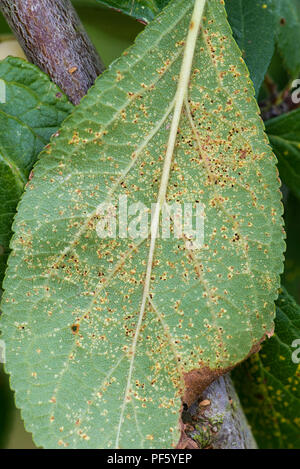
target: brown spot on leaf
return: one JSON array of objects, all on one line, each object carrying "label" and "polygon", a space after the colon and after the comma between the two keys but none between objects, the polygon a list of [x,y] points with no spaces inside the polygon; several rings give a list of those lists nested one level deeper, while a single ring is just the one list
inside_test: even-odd
[{"label": "brown spot on leaf", "polygon": [[208,366],[204,366],[199,369],[192,370],[184,375],[185,388],[185,392],[183,398],[183,402],[189,407],[193,404],[210,384],[221,376],[229,372],[232,368],[221,369],[211,370]]},{"label": "brown spot on leaf", "polygon": [[71,330],[74,335],[77,335],[79,331],[80,326],[78,325],[80,324],[74,324],[71,326]]}]

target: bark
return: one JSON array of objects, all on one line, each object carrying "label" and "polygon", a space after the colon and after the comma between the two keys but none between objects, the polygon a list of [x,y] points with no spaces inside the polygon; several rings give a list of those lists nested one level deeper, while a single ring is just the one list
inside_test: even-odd
[{"label": "bark", "polygon": [[73,6],[69,0],[0,0],[0,8],[9,25],[16,36],[26,55],[28,60],[40,67],[69,97],[74,104],[78,104],[82,98],[93,84],[98,75],[103,72],[104,67],[96,50],[87,35]]},{"label": "bark", "polygon": [[211,449],[256,449],[257,446],[235,390],[229,374],[227,374],[213,382],[204,392],[201,397],[200,402],[193,404],[189,410],[190,420],[186,415],[185,418],[190,421],[185,426],[188,439],[185,446],[188,448]]}]

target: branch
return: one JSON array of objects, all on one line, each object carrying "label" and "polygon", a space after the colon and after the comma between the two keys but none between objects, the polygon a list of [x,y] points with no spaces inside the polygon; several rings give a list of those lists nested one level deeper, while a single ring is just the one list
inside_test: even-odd
[{"label": "branch", "polygon": [[195,430],[191,435],[201,448],[222,449],[256,449],[257,446],[246,418],[235,390],[229,374],[212,383],[203,394],[202,399],[202,404],[198,405],[198,415]]},{"label": "branch", "polygon": [[82,98],[93,84],[98,75],[103,72],[104,67],[96,50],[87,35],[73,6],[69,0],[0,0],[0,8],[9,25],[16,36],[28,59],[42,69],[69,97],[74,104],[78,104]]},{"label": "branch", "polygon": [[196,402],[188,409],[183,409],[182,416],[182,432],[180,441],[177,447],[180,449],[257,449],[257,445],[244,413],[240,402],[229,374],[227,374],[214,381],[203,393],[200,399]]}]

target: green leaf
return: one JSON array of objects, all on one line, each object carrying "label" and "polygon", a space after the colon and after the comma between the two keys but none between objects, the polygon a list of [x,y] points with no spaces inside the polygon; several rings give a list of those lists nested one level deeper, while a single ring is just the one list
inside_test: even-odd
[{"label": "green leaf", "polygon": [[76,7],[78,6],[81,7],[85,7],[87,8],[97,6],[98,2],[99,4],[98,0],[71,0],[73,5]]},{"label": "green leaf", "polygon": [[[233,31],[234,37],[242,51],[243,57],[248,67],[257,95],[258,93],[274,52],[275,28],[275,20],[272,8],[273,0],[226,0],[226,8],[229,22]],[[157,15],[160,10],[166,6],[169,0],[135,0],[137,1],[112,0],[104,1],[100,0],[102,4],[116,8],[129,15],[141,19],[146,22],[150,21]]]},{"label": "green leaf", "polygon": [[12,34],[10,29],[1,12],[0,13],[0,40],[2,35],[10,35]]},{"label": "green leaf", "polygon": [[270,100],[274,102],[274,96],[272,97],[276,91],[276,96],[280,95],[280,91],[287,89],[290,85],[290,76],[284,67],[282,57],[276,48],[267,72],[267,79],[264,80],[260,89],[259,95],[256,97],[259,103],[262,111],[266,110],[266,105],[269,109],[272,104]]},{"label": "green leaf", "polygon": [[1,130],[0,139],[0,286],[4,274],[8,252],[8,247],[11,234],[11,226],[17,205],[30,171],[40,151],[49,141],[50,137],[58,128],[62,121],[69,113],[73,107],[54,84],[50,82],[49,78],[36,67],[23,60],[10,57],[0,63],[0,70],[1,90],[5,89],[5,102],[0,103],[0,126]]},{"label": "green leaf", "polygon": [[300,4],[299,0],[279,0],[274,2],[274,10],[277,26],[276,25],[277,42],[278,48],[282,55],[283,59],[288,71],[290,72],[292,76],[296,78],[299,74],[300,70],[300,58],[298,45],[300,42]]},{"label": "green leaf", "polygon": [[101,4],[109,7],[117,9],[119,11],[129,15],[138,19],[148,24],[171,0],[98,0]]},{"label": "green leaf", "polygon": [[287,234],[287,249],[285,258],[285,266],[283,279],[283,283],[288,290],[294,297],[299,304],[300,302],[300,252],[299,248],[300,230],[299,216],[300,210],[300,200],[295,197],[292,193],[290,193],[285,203],[285,227]]},{"label": "green leaf", "polygon": [[289,449],[293,448],[300,449],[300,346],[300,308],[284,288],[277,302],[277,313],[275,334],[263,347],[262,351],[254,356],[235,371],[234,378],[237,389],[258,444],[260,448],[277,449]]},{"label": "green leaf", "polygon": [[88,34],[99,53],[104,64],[107,66],[120,56],[124,50],[132,44],[135,38],[143,29],[143,25],[128,16],[120,15],[115,11],[104,8],[95,0],[87,3],[86,0],[80,1],[73,2],[84,26]]},{"label": "green leaf", "polygon": [[242,52],[243,57],[248,67],[257,95],[270,63],[274,52],[275,30],[275,24],[273,12],[271,8],[273,0],[226,0],[226,8],[229,22],[233,31],[234,37],[238,44]]},{"label": "green leaf", "polygon": [[[141,34],[132,48],[103,74],[64,125],[35,167],[35,175],[22,199],[14,225],[14,235],[2,306],[4,312],[1,326],[7,346],[7,369],[28,429],[33,433],[38,447],[105,448],[170,447],[178,442],[178,419],[184,378],[190,381],[186,401],[220,373],[244,359],[265,334],[272,329],[284,247],[279,186],[275,158],[268,144],[248,73],[227,23],[223,0],[210,0],[206,5],[203,26],[197,40],[197,23],[201,18],[200,12],[190,24],[193,7],[202,8],[203,0],[175,0]],[[103,219],[98,205],[105,202],[118,206],[120,198],[126,196],[129,209],[142,202],[148,209],[158,200],[160,208],[165,196],[167,203],[191,204],[195,211],[201,202],[205,207],[204,245],[188,243],[188,228],[178,239],[157,237],[159,209],[154,210],[153,237],[134,236],[100,239],[96,231]],[[129,224],[140,222],[129,215]],[[188,373],[201,368],[201,373]]]},{"label": "green leaf", "polygon": [[266,129],[274,151],[278,159],[278,163],[280,174],[280,176],[285,184],[291,189],[298,198],[300,198],[300,109],[282,115],[266,122]]}]

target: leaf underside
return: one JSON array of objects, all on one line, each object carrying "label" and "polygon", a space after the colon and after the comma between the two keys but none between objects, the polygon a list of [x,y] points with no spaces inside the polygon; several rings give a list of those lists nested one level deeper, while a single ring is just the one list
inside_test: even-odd
[{"label": "leaf underside", "polygon": [[266,73],[274,52],[275,38],[275,23],[274,14],[271,7],[274,0],[226,0],[226,9],[228,16],[228,20],[232,28],[234,37],[242,52],[243,57],[249,70],[251,78],[255,87],[256,95],[258,95],[261,85]]},{"label": "leaf underside", "polygon": [[[202,249],[190,250],[184,239],[157,239],[148,301],[133,358],[131,352],[140,311],[150,240],[122,239],[99,239],[96,233],[98,205],[105,200],[117,205],[120,194],[128,196],[128,206],[139,201],[149,207],[157,200],[185,43],[194,1],[175,0],[141,34],[134,45],[101,77],[69,119],[35,167],[34,175],[19,206],[2,306],[4,313],[2,321],[3,338],[7,343],[7,369],[28,429],[33,432],[37,444],[48,447],[107,448],[116,446],[118,430],[120,448],[165,448],[177,444],[180,400],[185,372],[205,367],[221,372],[244,359],[253,347],[272,327],[284,247],[281,216],[282,212],[275,158],[267,142],[248,74],[227,22],[223,1],[209,0],[196,46],[187,99],[178,130],[166,201],[205,205],[205,241]],[[131,362],[134,368],[128,392],[124,395]],[[119,419],[123,408],[125,419]]]},{"label": "leaf underside", "polygon": [[[246,63],[257,95],[258,95],[261,85],[271,60],[274,52],[276,27],[278,29],[279,20],[278,18],[279,12],[274,10],[273,0],[226,0],[225,4],[229,23],[233,31],[233,35],[242,52],[242,56]],[[171,0],[98,0],[98,3],[114,8],[126,14],[139,19],[147,23],[153,19]],[[289,22],[288,29],[295,26],[293,19],[292,26]]]}]

